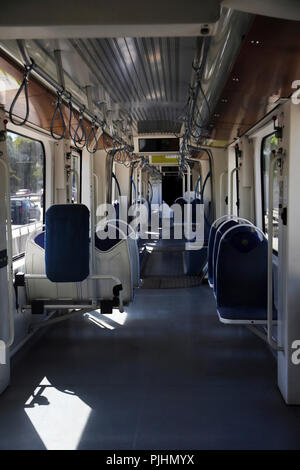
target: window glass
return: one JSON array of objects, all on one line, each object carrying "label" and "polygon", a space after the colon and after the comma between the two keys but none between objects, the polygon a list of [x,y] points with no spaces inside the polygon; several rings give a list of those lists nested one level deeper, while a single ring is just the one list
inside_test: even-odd
[{"label": "window glass", "polygon": [[13,256],[15,257],[24,253],[26,241],[30,233],[41,227],[42,227],[44,210],[44,168],[45,162],[44,149],[41,142],[8,131],[7,136],[7,149],[10,174],[11,206],[11,215],[13,246]]},{"label": "window glass", "polygon": [[[278,140],[274,134],[265,137],[262,142],[262,176],[263,198],[263,229],[268,237],[268,201],[269,179],[269,171],[270,157],[273,151],[277,151],[278,147]],[[275,166],[274,174],[273,176],[274,180],[273,193],[273,249],[278,252],[278,233],[279,211],[279,169]]]}]

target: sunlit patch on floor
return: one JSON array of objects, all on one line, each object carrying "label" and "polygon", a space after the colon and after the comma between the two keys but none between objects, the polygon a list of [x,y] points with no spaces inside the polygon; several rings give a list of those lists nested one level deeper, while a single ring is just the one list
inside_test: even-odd
[{"label": "sunlit patch on floor", "polygon": [[76,450],[81,439],[91,412],[91,408],[78,397],[70,391],[62,391],[54,388],[45,376],[34,392],[28,399],[25,404],[25,411],[47,450]]},{"label": "sunlit patch on floor", "polygon": [[89,321],[98,326],[102,328],[106,328],[110,330],[113,330],[118,327],[125,324],[127,316],[127,312],[121,312],[117,309],[113,309],[113,312],[110,314],[101,314],[100,310],[96,310],[92,312],[87,313],[84,315]]}]

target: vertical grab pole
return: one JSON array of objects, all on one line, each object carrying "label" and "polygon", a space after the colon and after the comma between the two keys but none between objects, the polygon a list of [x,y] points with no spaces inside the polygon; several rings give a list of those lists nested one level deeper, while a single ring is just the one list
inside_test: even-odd
[{"label": "vertical grab pole", "polygon": [[[79,180],[79,175],[77,170],[71,168],[70,173],[73,173],[75,176],[76,184],[77,196],[77,198],[80,193]],[[69,194],[71,193],[71,200],[72,198],[72,181],[70,182],[69,180],[68,184],[69,188]],[[71,187],[71,192],[70,190],[70,185]],[[77,201],[76,202],[77,204]]]},{"label": "vertical grab pole", "polygon": [[94,212],[95,226],[96,224],[96,214],[99,203],[99,186],[98,175],[95,173],[93,173],[94,183],[94,189],[96,196],[95,198],[94,196],[94,201],[96,201],[96,211],[94,206]]},{"label": "vertical grab pole", "polygon": [[224,177],[226,174],[226,172],[222,172],[220,175],[220,191],[219,200],[220,210],[220,214],[222,214],[223,204],[223,185]]},{"label": "vertical grab pole", "polygon": [[273,331],[273,201],[274,173],[275,165],[278,160],[282,158],[282,155],[277,155],[272,158],[272,156],[270,157],[269,170],[269,180],[268,203],[268,277],[267,300],[267,337],[269,345],[274,349],[278,351],[283,351],[284,349],[277,344],[272,335]]},{"label": "vertical grab pole", "polygon": [[61,51],[60,49],[56,49],[55,51],[54,49],[54,54],[56,69],[58,80],[59,83],[63,90],[64,88],[65,90],[64,70],[63,72],[62,58]]},{"label": "vertical grab pole", "polygon": [[[90,199],[91,215],[92,213],[90,225],[91,229],[91,258],[91,264],[92,274],[94,275],[96,271],[95,252],[95,225],[96,217],[94,203],[95,189],[94,180],[95,182],[94,175],[94,160],[96,153],[89,153],[90,159]],[[96,139],[98,143],[98,141],[103,132],[102,128],[97,130]],[[96,281],[94,281],[93,286],[93,290],[94,290],[93,294],[96,294]],[[97,188],[97,201],[98,199],[98,179],[96,184]],[[94,148],[95,142],[92,147],[92,151]]]},{"label": "vertical grab pole", "polygon": [[[196,183],[195,188],[194,195],[194,199],[197,199],[199,193],[199,189],[198,189],[201,182],[201,176],[199,176]],[[201,194],[201,190],[200,188],[200,192]]]},{"label": "vertical grab pole", "polygon": [[12,254],[12,239],[11,218],[10,195],[10,182],[9,167],[7,162],[1,156],[2,151],[0,154],[0,163],[4,169],[5,175],[5,183],[6,205],[7,232],[7,247],[8,269],[8,294],[9,316],[9,338],[5,344],[8,349],[12,345],[14,341],[14,320],[13,311],[14,307],[13,300],[13,277]]},{"label": "vertical grab pole", "polygon": [[188,238],[190,237],[190,233],[191,227],[190,228],[191,220],[191,206],[190,204],[191,200],[190,196],[191,188],[191,169],[189,164],[188,162],[187,173],[187,188],[188,200],[188,204],[184,206],[183,207],[184,212],[186,207],[187,209],[187,215],[185,212],[184,216],[188,215],[187,216],[187,220],[185,221],[187,224],[187,229],[186,234]]},{"label": "vertical grab pole", "polygon": [[190,182],[191,178],[191,171],[190,166],[188,163],[187,176],[187,189],[189,201],[187,202],[190,202],[190,197],[191,187],[191,183],[190,185],[191,181]]},{"label": "vertical grab pole", "polygon": [[138,188],[138,198],[141,199],[142,197],[142,170],[141,168],[139,169],[138,178],[139,183]]},{"label": "vertical grab pole", "polygon": [[230,178],[230,189],[231,193],[230,208],[230,213],[233,214],[233,179],[234,173],[238,172],[240,168],[236,167],[231,171]]}]

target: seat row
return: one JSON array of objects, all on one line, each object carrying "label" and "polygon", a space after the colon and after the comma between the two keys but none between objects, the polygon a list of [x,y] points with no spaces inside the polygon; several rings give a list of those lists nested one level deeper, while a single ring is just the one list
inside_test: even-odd
[{"label": "seat row", "polygon": [[[115,239],[99,239],[96,233],[94,239],[95,247],[93,251],[89,235],[87,242],[88,246],[81,240],[76,241],[78,230],[82,227],[80,219],[83,205],[64,205],[52,206],[46,216],[46,231],[36,232],[28,239],[25,254],[25,285],[28,302],[38,301],[49,302],[69,301],[78,304],[92,299],[99,304],[105,302],[114,302],[116,295],[117,278],[120,282],[122,287],[122,302],[125,306],[133,300],[134,288],[138,287],[140,275],[139,268],[139,256],[136,238],[130,236],[124,237],[120,235],[119,223],[116,224],[117,233]],[[74,219],[78,226],[71,230]],[[66,233],[70,230],[71,236]],[[90,270],[93,275],[89,275]]]}]

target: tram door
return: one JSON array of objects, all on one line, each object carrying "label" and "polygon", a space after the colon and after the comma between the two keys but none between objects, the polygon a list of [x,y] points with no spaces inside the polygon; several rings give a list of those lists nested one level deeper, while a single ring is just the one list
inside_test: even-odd
[{"label": "tram door", "polygon": [[178,174],[178,167],[171,166],[162,168],[163,172],[162,187],[162,198],[170,207],[178,197],[182,196],[182,181]]}]

